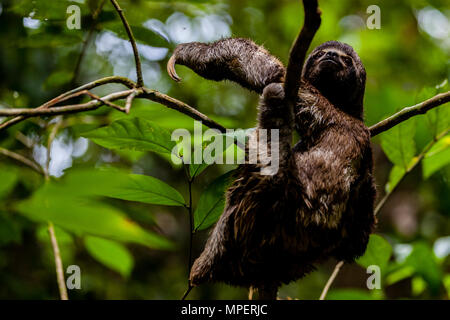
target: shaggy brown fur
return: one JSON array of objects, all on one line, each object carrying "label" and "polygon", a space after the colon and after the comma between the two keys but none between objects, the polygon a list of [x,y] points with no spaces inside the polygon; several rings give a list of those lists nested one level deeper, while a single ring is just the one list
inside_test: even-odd
[{"label": "shaggy brown fur", "polygon": [[[373,211],[375,188],[372,176],[372,155],[369,132],[362,120],[365,79],[365,70],[358,56],[350,46],[333,41],[322,44],[313,51],[306,62],[295,110],[290,110],[284,99],[283,81],[285,70],[281,62],[261,47],[246,39],[224,39],[211,44],[194,43],[182,44],[176,48],[172,62],[186,65],[205,78],[216,80],[230,79],[237,82],[243,86],[262,94],[258,116],[258,127],[266,129],[280,129],[280,168],[274,176],[260,175],[261,164],[244,164],[238,168],[234,181],[227,192],[225,209],[210,236],[203,252],[193,265],[189,281],[195,286],[207,281],[220,281],[237,286],[274,287],[297,279],[314,269],[314,264],[330,257],[351,261],[364,253],[370,233],[375,223]],[[292,132],[295,127],[300,136],[300,141],[292,148]]]}]

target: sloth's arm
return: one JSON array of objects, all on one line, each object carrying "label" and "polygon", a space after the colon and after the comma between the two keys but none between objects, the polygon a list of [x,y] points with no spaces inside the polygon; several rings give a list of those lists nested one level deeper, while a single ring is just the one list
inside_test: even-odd
[{"label": "sloth's arm", "polygon": [[[284,88],[282,83],[272,83],[264,88],[260,103],[258,109],[258,129],[266,129],[268,141],[268,146],[272,151],[270,152],[278,152],[280,166],[286,168],[287,163],[288,164],[292,154],[292,135],[294,123],[294,114],[285,101],[285,97]],[[272,137],[275,133],[276,137]]]},{"label": "sloth's arm", "polygon": [[174,80],[179,81],[180,79],[175,71],[175,64],[185,65],[204,78],[217,81],[224,80],[230,80],[238,83],[245,88],[261,93],[266,85],[271,83],[284,81],[285,68],[279,60],[262,47],[247,39],[237,38],[227,38],[208,44],[196,42],[180,44],[176,48],[168,63],[167,68],[169,74]]}]

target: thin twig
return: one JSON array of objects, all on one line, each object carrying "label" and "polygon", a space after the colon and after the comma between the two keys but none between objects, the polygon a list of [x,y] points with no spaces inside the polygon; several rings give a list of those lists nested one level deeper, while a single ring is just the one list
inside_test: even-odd
[{"label": "thin twig", "polygon": [[[51,241],[52,248],[54,256],[56,273],[57,277],[57,282],[59,290],[61,300],[68,300],[68,295],[66,286],[65,281],[62,261],[58,244],[54,229],[53,223],[49,221],[48,224],[48,230]],[[53,141],[57,133],[61,123],[59,120],[53,127],[49,135],[47,146],[47,155],[46,166],[44,172],[46,183],[50,180],[49,170],[51,150]]]},{"label": "thin twig", "polygon": [[83,94],[85,90],[90,90],[103,85],[117,83],[124,85],[130,89],[134,88],[136,84],[128,78],[116,76],[110,76],[112,77],[107,77],[96,80],[64,93],[38,107],[37,109],[45,109],[67,100]]},{"label": "thin twig", "polygon": [[324,300],[326,297],[327,293],[335,279],[341,268],[344,264],[344,261],[339,261],[335,267],[333,271],[321,294],[319,300]]},{"label": "thin twig", "polygon": [[131,109],[132,103],[134,99],[139,93],[139,91],[137,90],[135,90],[127,97],[125,105],[125,109],[124,110],[126,114],[130,114],[129,113]]},{"label": "thin twig", "polygon": [[193,286],[189,284],[188,288],[183,295],[181,299],[181,300],[185,300],[193,288]]},{"label": "thin twig", "polygon": [[62,261],[60,253],[59,248],[55,234],[53,223],[49,222],[48,225],[48,230],[50,237],[53,251],[54,255],[57,278],[57,281],[59,289],[60,297],[61,300],[68,300],[68,295],[64,277],[64,274]]},{"label": "thin twig", "polygon": [[88,34],[85,40],[84,40],[82,48],[77,60],[74,70],[73,75],[71,82],[72,86],[75,85],[77,79],[79,74],[82,62],[86,53],[88,47],[90,43],[96,27],[98,17],[106,1],[107,0],[101,0],[101,1],[97,9],[93,12],[92,17],[92,24],[88,32]]},{"label": "thin twig", "polygon": [[255,291],[253,286],[250,286],[249,289],[248,296],[248,300],[253,300],[254,292]]},{"label": "thin twig", "polygon": [[444,104],[450,101],[450,91],[439,94],[427,100],[413,106],[405,108],[391,116],[370,127],[369,129],[372,137],[377,135],[382,132],[386,131],[402,122],[407,120],[412,117],[416,115],[424,114],[433,108]]},{"label": "thin twig", "polygon": [[[137,85],[134,82],[127,78],[118,76],[112,76],[99,79],[81,86],[72,90],[66,92],[36,108],[37,109],[45,109],[60,102],[65,100],[68,96],[72,96],[77,93],[84,90],[89,90],[102,85],[114,83],[119,83],[129,88],[133,88]],[[19,116],[4,122],[0,124],[0,130],[5,129],[26,119],[28,117]]]},{"label": "thin twig", "polygon": [[377,216],[381,209],[384,205],[389,197],[391,193],[392,192],[389,192],[385,194],[377,204],[377,205],[374,211],[374,215]]},{"label": "thin twig", "polygon": [[18,161],[24,164],[33,169],[39,173],[44,174],[43,169],[35,162],[17,153],[11,151],[4,148],[0,147],[0,154],[4,154],[3,155]]},{"label": "thin twig", "polygon": [[86,38],[83,43],[83,46],[77,60],[73,73],[72,79],[70,83],[73,87],[76,83],[80,72],[82,62],[86,53],[89,44],[90,44],[94,31],[95,21],[93,25],[91,28],[88,32],[88,34]]},{"label": "thin twig", "polygon": [[415,159],[415,160],[405,171],[404,175],[403,175],[401,180],[396,184],[394,188],[384,195],[384,196],[379,202],[376,207],[374,212],[375,216],[379,214],[380,211],[390,196],[397,187],[402,179],[409,173],[414,170],[417,166],[423,159],[425,156],[430,150],[439,140],[445,136],[450,133],[450,129],[447,129],[441,133],[436,136],[422,151]]},{"label": "thin twig", "polygon": [[301,78],[300,76],[302,72],[303,66],[307,51],[315,34],[319,28],[321,23],[321,13],[319,9],[317,0],[303,0],[304,14],[304,24],[290,51],[289,62],[286,71],[285,90],[287,102],[294,104],[298,95],[298,91],[300,87]]},{"label": "thin twig", "polygon": [[193,287],[191,284],[189,279],[192,267],[193,236],[194,236],[194,219],[192,209],[192,188],[193,178],[190,177],[189,172],[189,165],[184,165],[185,173],[188,184],[189,200],[189,204],[185,207],[188,211],[189,216],[190,236],[189,241],[188,274],[188,288],[182,298],[184,301],[192,289]]},{"label": "thin twig", "polygon": [[19,115],[24,117],[41,116],[51,116],[63,114],[83,112],[86,111],[94,110],[107,103],[108,102],[126,98],[134,90],[126,90],[124,91],[116,92],[106,96],[102,98],[95,99],[83,104],[71,105],[44,109],[40,108],[31,109],[29,108],[2,109],[0,109],[0,116],[14,116]]},{"label": "thin twig", "polygon": [[190,225],[190,232],[189,251],[189,268],[188,266],[189,273],[188,277],[189,276],[192,268],[192,257],[193,243],[194,225],[192,207],[192,180],[189,179],[188,183],[189,189],[189,208],[188,206]]},{"label": "thin twig", "polygon": [[143,97],[166,106],[167,107],[178,111],[194,119],[202,122],[202,124],[210,128],[217,129],[224,134],[226,132],[226,128],[221,125],[208,117],[194,108],[188,105],[187,104],[169,96],[154,90],[143,88],[144,92],[143,94],[139,95],[139,97]]},{"label": "thin twig", "polygon": [[[94,94],[87,90],[86,90],[82,92],[94,99],[104,104],[117,110],[121,112],[126,112],[125,108],[113,103],[98,96]],[[131,94],[132,94],[135,92],[133,91]]]},{"label": "thin twig", "polygon": [[[4,109],[0,109],[0,116],[19,116],[22,118],[18,121],[23,121],[26,117],[45,116],[73,113],[77,113],[96,109],[103,105],[104,103],[126,98],[136,90],[132,89],[113,93],[102,98],[100,102],[98,99],[83,104],[64,106],[60,106],[46,109],[42,108],[26,108]],[[185,103],[157,91],[145,88],[141,91],[137,91],[136,98],[144,98],[161,104],[167,107],[178,111],[196,120],[200,121],[208,127],[217,129],[222,132],[226,132],[226,128]],[[84,92],[80,91],[71,94],[81,94]],[[0,125],[0,130],[2,129],[2,125]]]},{"label": "thin twig", "polygon": [[137,86],[139,87],[143,87],[144,83],[143,82],[142,69],[139,54],[134,36],[133,35],[131,28],[126,19],[123,13],[123,11],[120,7],[116,0],[111,0],[111,2],[115,8],[119,15],[129,38],[130,43],[131,43],[134,55],[136,67],[137,81]]},{"label": "thin twig", "polygon": [[[55,260],[56,271],[57,275],[57,281],[59,289],[60,295],[61,300],[68,300],[68,296],[67,291],[65,284],[62,262],[58,245],[54,230],[53,224],[49,221],[48,228]],[[48,181],[48,164],[47,167],[47,171],[43,170],[41,166],[29,159],[21,155],[16,153],[0,147],[0,153],[11,158],[21,162],[37,171],[38,173],[43,174]]]},{"label": "thin twig", "polygon": [[46,164],[44,172],[46,180],[49,180],[50,174],[49,175],[49,170],[51,159],[51,149],[53,141],[55,138],[62,122],[63,121],[57,121],[52,128],[52,129],[49,135],[47,143],[47,155]]},{"label": "thin twig", "polygon": [[16,133],[15,138],[25,146],[28,148],[32,148],[34,144],[34,141],[25,135],[20,131],[18,130]]}]

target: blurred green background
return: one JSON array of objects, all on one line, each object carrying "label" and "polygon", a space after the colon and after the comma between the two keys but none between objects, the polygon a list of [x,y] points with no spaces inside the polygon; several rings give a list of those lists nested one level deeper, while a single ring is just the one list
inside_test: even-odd
[{"label": "blurred green background", "polygon": [[[129,116],[104,107],[95,111],[55,118],[33,118],[0,132],[0,147],[19,153],[45,166],[49,134],[57,121],[59,129],[51,147],[49,169],[52,182],[47,185],[43,176],[15,161],[0,155],[0,299],[57,299],[58,295],[53,258],[45,221],[51,219],[55,222],[64,266],[77,265],[81,267],[81,290],[69,290],[69,299],[180,299],[187,286],[189,243],[189,219],[186,209],[176,203],[127,201],[120,197],[86,199],[85,195],[107,187],[111,176],[100,179],[95,174],[100,168],[155,177],[176,189],[184,199],[190,198],[182,167],[171,164],[167,157],[156,153],[125,149],[105,148],[83,137],[84,133],[117,120],[137,117],[157,124],[169,132],[176,128],[194,128],[192,119],[150,101],[137,99]],[[416,166],[417,157],[435,137],[450,127],[449,104],[415,118],[373,139],[376,180],[380,199],[388,192],[392,192],[379,214],[378,237],[372,237],[368,254],[358,263],[344,266],[328,295],[328,299],[448,299],[450,290],[450,136],[444,136],[426,155],[425,160]],[[142,61],[145,86],[168,94],[189,104],[229,128],[250,128],[255,126],[258,96],[230,83],[217,83],[204,80],[186,68],[176,68],[183,81],[177,84],[166,75],[165,65],[176,43],[195,41],[207,42],[230,36],[252,38],[286,63],[290,47],[303,22],[302,3],[297,0],[161,1],[119,0],[136,37]],[[0,0],[0,108],[35,107],[69,89],[105,76],[118,75],[135,79],[134,61],[131,48],[118,16],[110,2],[98,0],[58,1]],[[350,44],[357,50],[367,70],[367,83],[365,99],[365,122],[372,125],[397,111],[448,90],[450,47],[450,8],[447,0],[378,1],[346,0],[342,1],[318,1],[322,12],[322,24],[313,42],[313,47],[327,40],[339,40]],[[279,298],[317,299],[336,262],[329,261],[303,279],[280,289]],[[213,283],[194,289],[188,298],[201,299],[247,299],[247,290]],[[225,165],[211,165],[195,178],[192,190],[194,209],[211,182],[233,167]],[[367,290],[365,265],[379,264],[382,272],[381,289]],[[75,4],[82,10],[81,29],[69,30],[66,25],[67,7]],[[375,4],[381,8],[381,30],[366,28],[367,7]],[[199,256],[208,234],[208,230],[195,232],[193,256]],[[121,88],[116,85],[109,85],[92,91],[101,96]],[[166,250],[167,239],[173,243],[172,249]],[[413,163],[415,169],[406,173]],[[400,150],[402,159],[395,153]]]}]

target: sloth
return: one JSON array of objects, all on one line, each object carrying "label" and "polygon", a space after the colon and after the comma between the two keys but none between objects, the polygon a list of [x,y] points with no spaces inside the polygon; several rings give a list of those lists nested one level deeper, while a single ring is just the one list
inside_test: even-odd
[{"label": "sloth", "polygon": [[[372,170],[372,152],[368,128],[363,124],[363,103],[366,75],[365,69],[357,53],[347,44],[331,41],[318,45],[307,58],[301,76],[301,84],[293,110],[285,100],[284,87],[285,68],[281,62],[262,47],[247,39],[227,38],[208,44],[195,42],[178,45],[168,63],[168,73],[176,81],[180,80],[175,71],[175,64],[187,66],[202,77],[213,80],[231,80],[246,88],[261,94],[258,110],[258,129],[279,129],[279,169],[274,175],[261,175],[260,168],[268,164],[241,164],[236,171],[233,181],[227,191],[224,211],[211,233],[202,254],[195,260],[190,273],[190,282],[193,287],[206,282],[223,282],[234,286],[252,287],[260,291],[276,293],[279,286],[301,278],[314,269],[316,265],[330,258],[351,262],[365,252],[369,237],[375,225],[374,204],[376,193]],[[296,145],[292,144],[294,129],[300,138]]]}]

